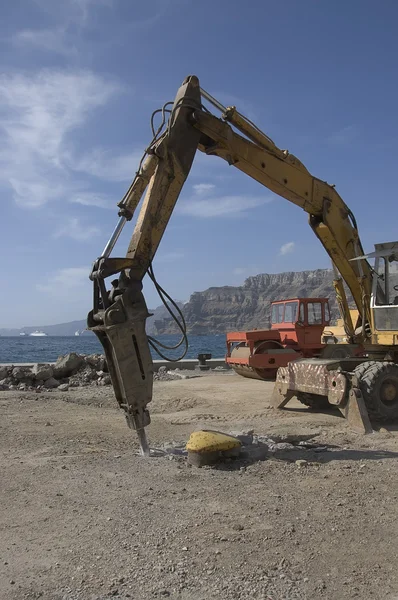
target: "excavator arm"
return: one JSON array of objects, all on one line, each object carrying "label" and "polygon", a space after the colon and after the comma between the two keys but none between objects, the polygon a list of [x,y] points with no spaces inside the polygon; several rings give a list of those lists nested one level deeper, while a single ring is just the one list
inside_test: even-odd
[{"label": "excavator arm", "polygon": [[[218,156],[277,194],[300,207],[309,214],[309,224],[331,258],[336,273],[335,286],[347,333],[351,339],[363,339],[370,335],[370,318],[371,268],[366,260],[350,260],[364,254],[359,238],[356,223],[352,213],[332,186],[312,176],[300,161],[287,151],[282,151],[261,131],[232,107],[226,108],[200,88],[199,81],[195,76],[190,76],[183,83],[176,95],[164,133],[158,130],[146,151],[134,180],[119,206],[119,223],[101,255],[94,264],[90,277],[94,284],[94,306],[88,317],[88,328],[95,332],[104,349],[116,399],[125,412],[128,425],[138,432],[142,453],[149,453],[144,430],[150,421],[147,406],[152,397],[153,365],[145,325],[148,312],[142,292],[142,280],[149,269],[198,149],[208,155]],[[143,201],[125,258],[111,258],[110,255],[125,223],[133,218],[136,208],[144,195]],[[360,331],[356,333],[351,319],[342,279],[347,283],[358,309]],[[204,98],[222,112],[222,118],[215,117],[202,104]],[[110,291],[106,288],[105,279],[114,275],[119,276],[112,281]],[[165,124],[166,105],[160,109]]]},{"label": "excavator arm", "polygon": [[[358,336],[363,339],[370,335],[369,325],[370,321],[371,267],[366,261],[350,261],[364,253],[359,237],[356,221],[352,213],[332,186],[313,176],[295,156],[276,147],[274,143],[233,108],[223,108],[223,121],[201,111],[197,111],[192,115],[196,125],[203,134],[200,141],[199,149],[207,154],[219,156],[275,193],[300,207],[308,213],[311,227],[329,255],[335,270],[335,287],[340,308],[350,340],[354,341],[355,331],[351,319],[343,283],[346,283],[351,292],[360,315],[359,325],[366,325]],[[231,125],[240,130],[248,139],[234,132]]]}]

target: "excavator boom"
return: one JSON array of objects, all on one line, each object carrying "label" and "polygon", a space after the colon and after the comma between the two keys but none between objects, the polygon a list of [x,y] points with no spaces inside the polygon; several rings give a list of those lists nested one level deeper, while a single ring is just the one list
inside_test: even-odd
[{"label": "excavator boom", "polygon": [[[158,112],[162,114],[162,123],[146,151],[131,186],[119,204],[119,223],[101,255],[95,263],[91,275],[94,285],[94,306],[88,317],[88,327],[96,333],[104,348],[117,401],[126,414],[128,425],[138,431],[143,453],[148,453],[144,430],[150,419],[147,407],[152,395],[153,365],[145,327],[148,312],[142,292],[142,281],[146,273],[151,271],[151,264],[185,181],[190,171],[197,149],[208,155],[218,156],[253,179],[308,213],[310,226],[330,257],[335,271],[335,288],[348,339],[352,342],[364,343],[371,338],[373,323],[371,316],[372,270],[364,255],[354,216],[333,186],[313,176],[295,156],[277,147],[274,142],[233,107],[226,108],[201,88],[197,77],[191,75],[182,84],[173,103],[168,103]],[[111,252],[125,223],[131,220],[143,196],[142,204],[125,258],[110,258]],[[351,292],[358,311],[358,322],[352,323],[343,281]],[[221,118],[215,116],[202,104],[207,101],[221,111]],[[106,289],[105,278],[117,274],[110,291]],[[166,125],[165,113],[170,114]]]}]

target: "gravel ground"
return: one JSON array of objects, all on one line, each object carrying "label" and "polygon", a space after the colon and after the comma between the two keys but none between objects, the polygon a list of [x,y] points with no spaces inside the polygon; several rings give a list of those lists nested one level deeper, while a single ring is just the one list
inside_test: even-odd
[{"label": "gravel ground", "polygon": [[147,460],[137,456],[137,441],[118,411],[110,388],[75,388],[65,392],[0,392],[1,434],[0,598],[7,600],[33,599],[64,600],[146,599],[173,598],[180,600],[237,599],[291,600],[298,599],[398,599],[398,576],[396,565],[398,547],[397,500],[398,432],[382,430],[367,437],[353,434],[338,413],[314,413],[293,401],[285,411],[276,411],[268,406],[273,385],[228,374],[212,374],[183,380],[155,382],[148,434],[152,448],[171,448],[183,444],[194,429],[208,427],[227,432],[251,429],[278,442],[313,442],[314,448],[285,446],[260,461],[240,460],[201,469],[189,466],[184,457],[172,454]]}]

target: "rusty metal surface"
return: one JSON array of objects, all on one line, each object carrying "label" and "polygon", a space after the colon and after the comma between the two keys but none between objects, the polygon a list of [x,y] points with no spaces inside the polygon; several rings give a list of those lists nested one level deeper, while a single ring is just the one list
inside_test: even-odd
[{"label": "rusty metal surface", "polygon": [[236,373],[244,377],[263,380],[271,380],[275,378],[278,367],[286,365],[290,361],[302,355],[293,350],[283,348],[279,343],[274,340],[267,341],[262,341],[255,344],[251,347],[242,342],[232,350],[231,356],[227,356],[226,361],[233,369]]},{"label": "rusty metal surface", "polygon": [[333,360],[321,359],[303,359],[290,363],[278,370],[277,377],[271,403],[276,408],[283,408],[298,391],[327,397],[330,403],[336,405],[354,430],[365,434],[373,431],[364,400],[360,391],[356,386],[355,379],[350,374],[338,369],[339,363]]},{"label": "rusty metal surface", "polygon": [[332,360],[312,359],[299,359],[278,370],[277,379],[277,384],[283,394],[286,394],[287,390],[319,395],[328,397],[330,404],[339,405],[343,403],[347,386],[347,380],[344,374],[330,367],[335,365],[336,361]]},{"label": "rusty metal surface", "polygon": [[[282,409],[290,400],[294,395],[294,391],[289,391],[282,381],[277,380],[275,385],[271,399],[271,406],[277,409]],[[281,370],[286,368],[286,367],[278,370],[278,375]]]},{"label": "rusty metal surface", "polygon": [[349,392],[347,402],[344,407],[339,405],[339,409],[354,430],[364,434],[373,433],[373,430],[362,394],[358,388],[352,388]]}]

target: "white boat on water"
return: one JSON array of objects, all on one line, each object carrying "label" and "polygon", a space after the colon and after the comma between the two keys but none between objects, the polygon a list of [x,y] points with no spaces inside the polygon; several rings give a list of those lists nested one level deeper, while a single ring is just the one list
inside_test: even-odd
[{"label": "white boat on water", "polygon": [[20,332],[19,335],[21,336],[25,336],[28,335],[24,332]]},{"label": "white boat on water", "polygon": [[47,337],[47,334],[42,331],[37,330],[29,334],[29,336],[34,337]]},{"label": "white boat on water", "polygon": [[78,330],[76,331],[75,331],[74,335],[76,336],[80,336],[80,331]]}]

